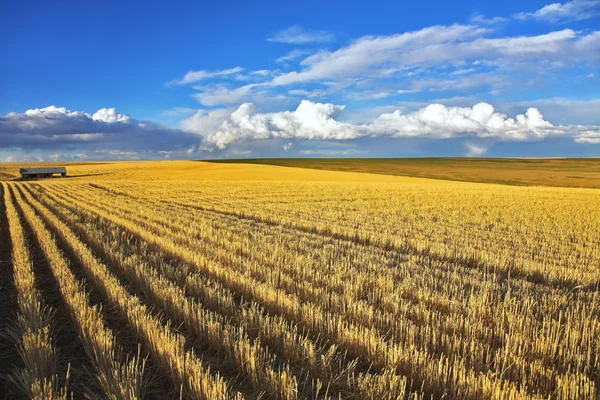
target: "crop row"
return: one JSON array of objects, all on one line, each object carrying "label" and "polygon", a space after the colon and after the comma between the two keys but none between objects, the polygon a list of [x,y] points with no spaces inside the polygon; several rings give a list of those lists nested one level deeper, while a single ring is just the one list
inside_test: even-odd
[{"label": "crop row", "polygon": [[[323,236],[301,231],[277,231],[276,235],[296,233],[296,242],[287,238],[278,242],[279,249],[267,246],[274,238],[267,233],[279,227],[239,218],[237,224],[230,218],[220,221],[220,213],[213,213],[212,218],[193,209],[171,208],[157,201],[117,195],[112,199],[107,193],[81,188],[60,193],[60,188],[47,188],[46,196],[75,204],[126,230],[139,239],[160,249],[162,253],[183,261],[231,290],[253,300],[264,308],[331,345],[335,345],[363,363],[370,363],[382,373],[392,368],[432,394],[450,387],[452,395],[492,397],[496,393],[506,396],[509,392],[550,393],[567,398],[576,390],[594,390],[593,381],[597,375],[598,316],[593,293],[572,293],[537,285],[523,279],[497,280],[499,275],[477,276],[461,281],[462,270],[448,270],[447,275],[455,278],[440,281],[441,271],[448,266],[433,259],[421,256],[415,258],[419,264],[406,263],[406,277],[385,274],[395,268],[376,264],[354,274],[366,278],[355,282],[348,278],[345,292],[339,291],[345,269],[336,277],[334,268],[324,265],[323,260],[313,263],[308,260],[319,254],[316,250],[303,255],[300,250],[312,247],[305,237],[323,241]],[[433,272],[435,277],[429,285],[426,280],[416,282],[421,292],[409,302],[401,296],[388,304],[409,304],[429,317],[420,320],[406,307],[399,315],[384,310],[379,299],[394,295],[394,287],[415,272],[415,268]],[[380,296],[360,296],[361,290],[369,282]],[[561,307],[570,296],[581,296],[576,308]],[[368,244],[354,243],[358,248],[354,254],[370,253]],[[374,269],[385,273],[380,282],[372,280]],[[469,313],[460,310],[457,304],[469,304]],[[530,313],[528,308],[542,307],[539,315]],[[439,372],[431,371],[431,365],[436,365]],[[311,286],[319,288],[320,292],[311,291]],[[287,258],[272,257],[283,253]],[[303,240],[301,247],[293,244]]]},{"label": "crop row", "polygon": [[[600,377],[600,310],[597,235],[589,228],[599,222],[583,212],[593,210],[590,191],[499,190],[464,201],[464,192],[441,184],[431,189],[414,184],[414,193],[398,193],[397,187],[371,184],[210,182],[203,186],[172,182],[164,186],[133,181],[105,184],[53,183],[4,185],[4,201],[10,229],[13,271],[19,306],[15,338],[25,365],[12,376],[29,398],[69,398],[69,379],[57,365],[64,362],[55,340],[53,315],[38,287],[29,248],[40,247],[92,366],[103,397],[118,399],[145,398],[149,378],[144,359],[171,383],[170,395],[196,399],[255,398],[293,399],[303,398],[447,398],[454,399],[595,398]],[[582,217],[572,222],[574,210],[558,210],[568,202]],[[521,211],[509,197],[509,192],[521,201]],[[391,212],[377,209],[388,201]],[[482,204],[494,197],[499,204]]]}]

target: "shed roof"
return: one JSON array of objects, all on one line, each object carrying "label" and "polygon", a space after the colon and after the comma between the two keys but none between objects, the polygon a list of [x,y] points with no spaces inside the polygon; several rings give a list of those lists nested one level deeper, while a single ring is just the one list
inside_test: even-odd
[{"label": "shed roof", "polygon": [[66,168],[64,167],[48,167],[44,168],[20,168],[20,175],[35,174],[43,174],[66,173]]}]

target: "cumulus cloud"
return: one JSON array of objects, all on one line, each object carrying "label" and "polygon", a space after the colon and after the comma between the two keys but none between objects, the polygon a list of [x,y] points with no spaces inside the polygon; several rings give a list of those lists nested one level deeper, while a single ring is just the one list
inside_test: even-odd
[{"label": "cumulus cloud", "polygon": [[188,84],[194,83],[199,81],[218,77],[222,77],[236,74],[241,72],[245,69],[241,67],[234,67],[234,68],[212,71],[201,70],[195,71],[188,71],[184,77],[180,79],[169,82],[171,85],[175,84],[179,85]]},{"label": "cumulus cloud", "polygon": [[[0,149],[18,149],[22,151],[47,150],[57,149],[62,151],[68,149],[73,154],[84,154],[90,150],[113,150],[121,152],[143,151],[148,152],[182,149],[198,142],[195,135],[176,129],[170,129],[152,122],[136,120],[127,115],[119,113],[113,108],[103,108],[92,114],[81,111],[72,111],[62,107],[51,106],[44,108],[29,109],[23,113],[12,112],[0,117]],[[51,154],[62,154],[56,151]]]},{"label": "cumulus cloud", "polygon": [[587,130],[584,128],[581,132],[576,135],[575,136],[574,140],[578,143],[600,144],[600,130]]},{"label": "cumulus cloud", "polygon": [[92,115],[92,119],[95,121],[99,121],[108,123],[121,122],[128,122],[132,119],[127,115],[117,113],[116,108],[102,108]]},{"label": "cumulus cloud", "polygon": [[[16,154],[18,159],[34,159],[42,154],[44,159],[101,159],[188,158],[199,152],[225,151],[230,155],[234,151],[246,151],[248,147],[259,149],[261,155],[270,144],[287,152],[299,141],[337,142],[342,145],[380,138],[392,144],[394,138],[408,138],[423,140],[462,138],[470,156],[486,155],[487,148],[497,142],[518,141],[540,141],[552,136],[566,138],[582,144],[600,144],[600,127],[596,125],[555,125],[546,120],[538,108],[530,107],[523,113],[510,116],[499,111],[487,103],[478,103],[471,107],[452,106],[436,103],[412,107],[410,113],[393,106],[380,107],[357,123],[344,119],[345,106],[302,100],[295,110],[261,113],[253,103],[245,103],[238,107],[196,111],[192,116],[182,121],[179,129],[170,129],[148,121],[139,121],[108,107],[91,114],[54,106],[28,110],[22,113],[10,113],[0,117],[0,155],[3,149],[7,157]],[[296,153],[304,155],[334,155],[318,148],[307,149],[301,146]],[[353,148],[350,152],[337,154],[356,154],[364,149]],[[543,104],[562,104],[560,98]]]},{"label": "cumulus cloud", "polygon": [[515,15],[516,18],[524,20],[529,19],[535,19],[550,22],[555,22],[571,20],[581,20],[591,18],[600,15],[600,1],[596,0],[574,0],[563,3],[555,3],[549,4],[531,13],[519,13]]},{"label": "cumulus cloud", "polygon": [[[44,108],[40,108],[30,109],[25,111],[24,115],[28,117],[37,118],[42,118],[50,120],[59,118],[64,117],[74,118],[84,116],[89,116],[89,114],[79,111],[72,112],[63,107],[57,107],[52,105]],[[16,117],[20,114],[12,112],[6,115],[12,117]]]},{"label": "cumulus cloud", "polygon": [[544,110],[545,114],[551,115],[554,122],[566,125],[600,125],[600,115],[597,110],[600,110],[600,98],[590,99],[573,99],[561,97],[548,98],[526,101],[513,102],[502,105],[503,111],[512,113],[527,107],[533,107]]},{"label": "cumulus cloud", "polygon": [[304,30],[300,25],[296,25],[276,33],[267,39],[269,41],[274,42],[294,44],[321,43],[334,41],[334,37],[331,33],[321,30]]},{"label": "cumulus cloud", "polygon": [[449,107],[439,104],[432,104],[411,114],[405,115],[398,109],[392,113],[383,114],[375,120],[371,130],[383,132],[395,137],[408,136],[447,138],[470,134],[480,137],[493,137],[505,140],[530,140],[543,138],[554,133],[553,126],[550,122],[545,121],[541,113],[536,108],[529,108],[526,113],[517,115],[515,119],[509,117],[496,111],[492,105],[485,103],[478,103],[471,108],[467,107]]},{"label": "cumulus cloud", "polygon": [[555,126],[546,120],[538,109],[530,108],[523,114],[519,114],[512,118],[497,111],[491,104],[479,103],[471,107],[450,107],[440,104],[431,104],[409,114],[404,114],[399,110],[382,114],[369,123],[361,124],[354,124],[340,120],[340,116],[345,107],[328,103],[319,103],[303,100],[295,111],[284,111],[273,113],[260,113],[252,103],[245,103],[235,110],[225,109],[210,111],[200,111],[193,117],[182,122],[181,128],[195,133],[203,137],[203,145],[209,148],[223,149],[233,143],[275,139],[318,140],[349,140],[363,137],[420,138],[430,138],[434,139],[464,137],[489,138],[499,141],[525,141],[540,140],[549,136],[571,134],[583,141],[596,138],[591,134],[597,131],[598,127]]},{"label": "cumulus cloud", "polygon": [[[245,103],[219,122],[216,117],[228,113],[224,110],[200,114],[182,122],[182,128],[202,135],[206,144],[222,149],[231,143],[254,140],[263,140],[275,138],[294,138],[310,140],[318,139],[322,140],[329,139],[339,140],[356,138],[361,136],[359,130],[353,125],[337,121],[336,118],[345,107],[331,104],[315,103],[303,100],[295,111],[286,111],[275,113],[259,113],[253,103]],[[204,130],[204,126],[217,127],[212,129]]]},{"label": "cumulus cloud", "polygon": [[225,109],[209,110],[200,109],[190,118],[182,120],[180,125],[183,130],[197,134],[202,135],[212,132],[217,131],[222,123],[229,118],[229,117],[234,110],[230,109]]}]

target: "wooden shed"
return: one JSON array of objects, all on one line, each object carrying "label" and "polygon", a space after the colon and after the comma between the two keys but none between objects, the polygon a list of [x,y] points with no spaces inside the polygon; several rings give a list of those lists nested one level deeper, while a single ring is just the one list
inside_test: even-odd
[{"label": "wooden shed", "polygon": [[66,167],[46,167],[44,168],[20,168],[20,172],[22,179],[48,178],[58,174],[63,177],[67,176]]}]

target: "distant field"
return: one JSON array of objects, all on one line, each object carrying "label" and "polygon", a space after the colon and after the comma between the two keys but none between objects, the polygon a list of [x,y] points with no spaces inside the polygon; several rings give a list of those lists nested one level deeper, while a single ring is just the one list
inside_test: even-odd
[{"label": "distant field", "polygon": [[90,162],[86,163],[78,162],[46,162],[40,163],[28,162],[23,163],[0,163],[0,181],[7,180],[12,180],[20,178],[19,169],[22,168],[49,167],[58,166],[74,167],[83,165],[88,166],[101,165],[106,164],[101,162]]},{"label": "distant field", "polygon": [[600,158],[594,159],[517,159],[471,158],[445,158],[353,159],[290,159],[258,159],[216,160],[211,162],[226,163],[260,164],[317,169],[408,176],[461,181],[493,183],[526,186],[537,185],[544,186],[600,188]]},{"label": "distant field", "polygon": [[0,333],[11,332],[0,340],[0,383],[5,384],[1,398],[64,399],[72,398],[246,400],[357,399],[405,400],[598,399],[600,367],[600,189],[515,186],[274,166],[186,161],[166,161],[68,165],[69,178],[0,182]]}]

